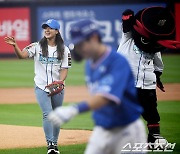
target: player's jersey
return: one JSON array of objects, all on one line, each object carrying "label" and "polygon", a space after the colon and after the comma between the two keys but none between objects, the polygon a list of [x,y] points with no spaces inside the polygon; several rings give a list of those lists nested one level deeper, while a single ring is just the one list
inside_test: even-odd
[{"label": "player's jersey", "polygon": [[136,89],[134,85],[134,78],[127,60],[115,51],[107,51],[102,58],[97,61],[99,62],[93,63],[90,59],[86,63],[86,79],[87,85],[89,90],[92,95],[100,95],[109,99],[109,103],[103,107],[93,112],[93,117],[96,125],[101,126],[105,128],[112,128],[126,125],[130,123],[140,117],[142,110],[137,100]]},{"label": "player's jersey", "polygon": [[35,71],[35,75],[34,79],[36,86],[45,91],[48,92],[48,91],[49,90],[44,87],[46,86],[54,81],[59,80],[60,78],[60,72],[61,68],[67,68],[71,67],[71,57],[69,49],[65,46],[64,54],[64,58],[62,60],[58,60],[57,57],[57,46],[51,47],[52,46],[48,46],[48,57],[44,57],[42,54],[42,51],[39,43],[38,42],[34,43],[33,43],[23,49],[25,50],[29,53],[29,57],[34,57],[34,59],[35,65],[34,63]]},{"label": "player's jersey", "polygon": [[146,53],[142,51],[136,46],[132,37],[131,36],[131,32],[127,32],[122,34],[122,38],[119,45],[118,52],[125,56],[129,62],[131,66],[135,79],[135,85],[137,88],[148,89],[156,89],[156,77],[154,72],[155,70],[161,72],[163,71],[163,64],[160,52],[153,54]]}]

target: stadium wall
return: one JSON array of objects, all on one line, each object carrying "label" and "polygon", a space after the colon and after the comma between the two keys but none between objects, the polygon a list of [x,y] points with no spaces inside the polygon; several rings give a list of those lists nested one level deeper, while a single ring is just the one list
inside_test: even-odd
[{"label": "stadium wall", "polygon": [[[53,0],[49,1],[37,1],[33,0],[29,1],[13,1],[8,1],[0,2],[0,58],[14,57],[15,55],[12,47],[5,44],[4,39],[5,36],[14,36],[16,39],[21,49],[32,42],[36,42],[42,37],[42,33],[41,24],[50,18],[54,18],[60,22],[61,26],[61,33],[66,43],[70,42],[69,41],[69,25],[75,20],[82,18],[92,18],[98,21],[100,25],[103,38],[104,42],[110,45],[115,49],[118,47],[118,43],[121,38],[121,15],[123,11],[127,8],[133,9],[136,13],[140,9],[145,7],[158,5],[159,6],[167,6],[171,8],[171,10],[178,14],[179,4],[174,7],[174,3],[165,3],[162,1],[157,1],[159,2],[141,0],[137,1],[128,0],[124,1],[124,0],[119,1],[115,0],[82,0],[74,1],[70,0],[62,1]],[[177,27],[177,39],[180,38],[179,30]],[[179,26],[179,22],[177,19],[177,23]],[[165,51],[171,53],[173,51]],[[176,14],[176,19],[178,18]]]}]

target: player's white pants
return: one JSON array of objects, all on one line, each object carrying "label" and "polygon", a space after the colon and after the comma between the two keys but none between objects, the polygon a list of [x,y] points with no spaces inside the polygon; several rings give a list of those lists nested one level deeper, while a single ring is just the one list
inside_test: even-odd
[{"label": "player's white pants", "polygon": [[[147,143],[146,138],[147,140],[146,135],[145,128],[143,122],[139,119],[124,127],[120,127],[112,129],[105,129],[99,126],[96,126],[93,131],[92,135],[90,139],[86,149],[85,154],[112,154],[131,153],[147,153],[145,152],[144,152],[146,148],[145,149],[137,148],[137,150],[143,150],[141,151],[131,151],[134,149],[135,143],[143,143]],[[126,145],[126,148],[124,149],[129,149],[127,152],[124,152],[123,150]],[[137,145],[139,148],[139,144]],[[131,146],[130,150],[129,148]]]}]

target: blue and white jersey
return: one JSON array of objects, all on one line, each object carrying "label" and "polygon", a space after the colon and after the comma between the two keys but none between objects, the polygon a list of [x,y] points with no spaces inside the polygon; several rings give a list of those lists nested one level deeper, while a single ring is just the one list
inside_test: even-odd
[{"label": "blue and white jersey", "polygon": [[161,56],[161,53],[159,52],[152,54],[146,53],[142,51],[136,46],[134,41],[132,37],[132,33],[131,32],[123,33],[122,31],[122,36],[118,50],[119,53],[126,57],[130,65],[134,75],[135,81],[135,85],[137,88],[146,89],[156,89],[156,77],[154,71],[157,71],[162,72],[164,67]]},{"label": "blue and white jersey", "polygon": [[137,98],[136,89],[134,85],[134,79],[129,65],[126,59],[115,51],[107,51],[102,58],[97,61],[99,62],[93,63],[90,59],[86,63],[86,79],[87,85],[89,90],[92,95],[100,95],[108,99],[109,99],[109,103],[105,106],[101,108],[94,111],[93,113],[93,117],[96,125],[101,126],[108,129],[122,126],[127,125],[132,122],[139,118],[142,112],[142,109],[138,103]]},{"label": "blue and white jersey", "polygon": [[36,86],[37,86],[41,89],[47,92],[49,92],[50,91],[46,88],[45,87],[49,84],[53,82],[53,81],[60,80],[60,70],[63,68],[67,68],[71,67],[71,55],[69,49],[65,45],[64,56],[62,60],[58,60],[57,57],[57,46],[52,47],[48,45],[48,57],[44,57],[42,54],[42,50],[40,45],[37,41],[36,43],[33,43],[23,49],[24,50],[28,52],[29,56],[29,58],[34,57],[34,61],[35,75],[34,79]]}]

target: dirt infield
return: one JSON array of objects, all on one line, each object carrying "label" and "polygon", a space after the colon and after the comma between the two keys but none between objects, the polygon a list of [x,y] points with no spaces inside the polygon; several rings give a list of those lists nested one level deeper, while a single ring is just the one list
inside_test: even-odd
[{"label": "dirt infield", "polygon": [[[17,148],[24,148],[35,147],[46,146],[45,139],[43,131],[43,129],[38,127],[17,126],[5,125],[0,125],[0,133],[1,131],[0,140],[0,149]],[[0,104],[21,104],[36,103],[35,95],[34,93],[34,89],[32,88],[5,89],[0,89]],[[91,133],[91,131],[79,130],[61,130],[61,133],[59,143],[60,145],[75,144],[82,143],[86,143]],[[65,90],[65,97],[64,102],[77,102],[89,98],[89,96],[87,90],[85,86],[68,86]],[[157,92],[158,100],[180,100],[180,84],[165,84],[165,88],[166,92],[164,93],[159,90]]]},{"label": "dirt infield", "polygon": [[[32,103],[36,103],[35,94],[34,95],[34,90],[33,88],[29,88],[7,89],[6,88],[4,89],[0,88],[0,104],[23,104]],[[89,98],[88,92],[86,87],[84,86],[67,86],[65,90],[65,97],[64,102],[76,102],[81,101],[85,99]],[[180,84],[165,84],[165,88],[166,92],[164,93],[159,90],[157,90],[158,101],[159,100],[180,100]]]},{"label": "dirt infield", "polygon": [[[0,104],[21,104],[36,103],[36,100],[34,90],[33,88],[13,88],[9,89],[5,88],[5,89],[0,88]],[[87,89],[85,86],[69,86],[65,88],[65,93],[64,102],[76,102],[81,101],[88,98],[89,97]]]}]

